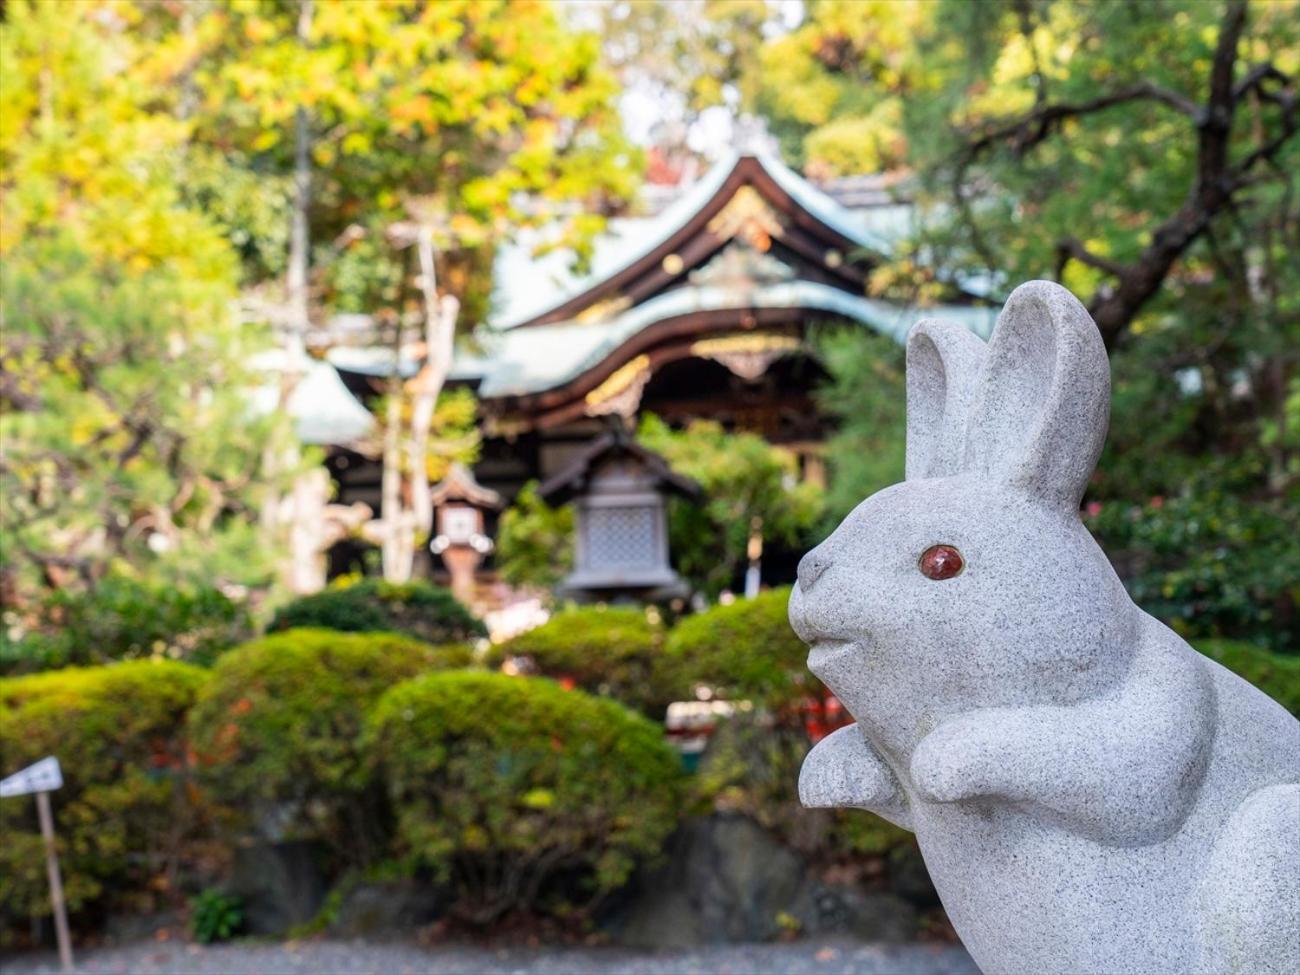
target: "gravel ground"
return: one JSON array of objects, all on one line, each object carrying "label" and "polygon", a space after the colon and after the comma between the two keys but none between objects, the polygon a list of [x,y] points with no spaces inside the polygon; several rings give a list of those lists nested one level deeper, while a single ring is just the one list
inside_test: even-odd
[{"label": "gravel ground", "polygon": [[[418,975],[658,975],[980,975],[977,968],[963,949],[928,945],[878,945],[812,940],[793,944],[725,946],[655,953],[609,948],[522,948],[495,949],[445,945],[426,947],[415,944],[315,941],[281,944],[237,944],[208,947],[148,942],[77,953],[77,972],[129,975]],[[56,955],[36,954],[5,959],[0,966],[5,975],[53,975],[59,971]]]}]

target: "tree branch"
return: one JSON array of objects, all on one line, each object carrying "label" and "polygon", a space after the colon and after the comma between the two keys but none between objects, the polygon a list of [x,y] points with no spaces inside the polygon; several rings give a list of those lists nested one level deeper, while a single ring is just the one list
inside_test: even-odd
[{"label": "tree branch", "polygon": [[1019,155],[1044,141],[1060,130],[1066,121],[1139,100],[1151,100],[1165,105],[1192,119],[1199,119],[1201,110],[1193,101],[1179,93],[1143,80],[1130,86],[1080,102],[1041,105],[1022,116],[986,129],[969,143],[966,150],[971,159],[1003,142],[1010,142],[1014,151]]},{"label": "tree branch", "polygon": [[1072,259],[1116,277],[1121,277],[1126,271],[1126,267],[1121,263],[1090,252],[1081,241],[1071,237],[1059,240],[1057,244],[1057,253],[1058,257],[1056,274],[1058,281],[1066,265]]},{"label": "tree branch", "polygon": [[[1297,132],[1296,102],[1292,78],[1273,63],[1254,64],[1236,81],[1239,48],[1247,20],[1248,0],[1232,0],[1225,6],[1209,76],[1205,104],[1198,105],[1184,95],[1144,80],[1078,103],[1040,104],[1018,118],[997,122],[972,136],[957,159],[954,185],[965,185],[967,171],[981,155],[1005,143],[1018,157],[1061,131],[1067,121],[1138,100],[1156,101],[1188,117],[1195,125],[1197,151],[1195,176],[1180,207],[1154,229],[1150,242],[1132,263],[1126,264],[1097,255],[1073,237],[1061,239],[1056,246],[1058,279],[1071,259],[1102,271],[1114,280],[1094,295],[1089,307],[1108,346],[1113,345],[1147,301],[1159,291],[1174,265],[1195,241],[1205,234],[1218,216],[1235,205],[1234,196],[1253,182],[1252,172],[1262,165],[1275,165],[1275,157]],[[1234,163],[1231,154],[1234,123],[1239,104],[1253,92],[1257,100],[1280,108],[1280,125],[1269,138],[1261,134],[1255,148]],[[975,234],[973,219],[966,217]]]}]

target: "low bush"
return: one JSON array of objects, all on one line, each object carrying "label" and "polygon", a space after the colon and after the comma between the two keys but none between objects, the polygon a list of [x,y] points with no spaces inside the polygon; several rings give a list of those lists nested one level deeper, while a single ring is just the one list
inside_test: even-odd
[{"label": "low bush", "polygon": [[682,686],[659,679],[668,675],[657,664],[663,648],[664,632],[653,609],[634,607],[585,607],[558,612],[547,623],[491,648],[486,663],[495,668],[511,657],[529,657],[539,674],[573,685],[594,694],[611,697],[654,718],[661,719],[666,705],[676,698]]},{"label": "low bush", "polygon": [[572,917],[626,882],[637,862],[656,854],[677,820],[681,764],[657,725],[619,705],[542,679],[463,671],[423,676],[393,688],[381,699],[372,714],[368,752],[384,770],[397,817],[397,850],[409,867],[430,869],[457,890],[456,913],[461,919],[484,925],[510,912],[540,912]]},{"label": "low bush", "polygon": [[219,660],[190,718],[192,742],[204,781],[220,799],[276,823],[291,837],[321,839],[349,862],[363,862],[376,854],[384,826],[383,810],[376,805],[357,743],[368,707],[389,687],[426,670],[464,665],[464,648],[436,648],[398,633],[352,634],[302,628],[268,636],[230,651]]},{"label": "low bush", "polygon": [[[187,749],[184,736],[185,715],[208,677],[207,671],[175,661],[136,661],[89,668],[73,668],[0,680],[0,729],[6,774],[52,754],[60,760],[65,785],[52,794],[67,903],[73,914],[93,915],[97,909],[153,909],[174,893],[169,884],[189,855],[203,823],[199,797],[187,785]],[[25,797],[0,801],[0,904],[4,933],[11,941],[26,919],[50,914],[43,845],[32,799]]]},{"label": "low bush", "polygon": [[705,684],[727,699],[747,699],[776,712],[794,705],[810,695],[822,695],[823,689],[806,668],[807,649],[790,627],[787,615],[789,588],[766,591],[750,599],[738,599],[728,605],[719,605],[682,620],[669,634],[665,647],[662,680],[678,684]]},{"label": "low bush", "polygon": [[1197,650],[1247,680],[1286,708],[1293,714],[1300,718],[1300,656],[1284,656],[1246,642],[1222,639],[1195,640],[1194,645]]},{"label": "low bush", "polygon": [[486,635],[486,628],[446,589],[420,581],[399,584],[371,578],[366,578],[296,599],[283,607],[274,616],[268,630],[277,631],[295,628],[322,628],[345,632],[391,631],[405,634],[432,644],[461,642]]},{"label": "low bush", "polygon": [[55,592],[44,602],[26,628],[6,627],[0,638],[0,672],[23,673],[72,665],[80,666],[143,658],[168,658],[209,666],[220,652],[248,638],[253,629],[246,609],[213,587],[186,589],[169,586],[156,586],[123,577],[109,577],[88,593]]},{"label": "low bush", "polygon": [[242,930],[244,919],[243,901],[239,898],[214,889],[206,889],[190,901],[191,912],[190,923],[191,933],[197,943],[206,944],[229,940]]}]

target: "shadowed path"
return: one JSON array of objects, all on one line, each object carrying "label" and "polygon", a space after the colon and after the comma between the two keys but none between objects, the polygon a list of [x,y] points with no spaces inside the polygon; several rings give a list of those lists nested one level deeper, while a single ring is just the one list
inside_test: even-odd
[{"label": "shadowed path", "polygon": [[[376,944],[361,942],[319,941],[278,944],[234,944],[206,947],[196,945],[144,943],[79,952],[77,972],[135,975],[393,975],[639,975],[979,975],[977,968],[962,948],[933,945],[869,945],[816,939],[792,944],[722,946],[654,953],[614,948],[487,948],[445,945],[430,947],[400,942]],[[60,969],[53,953],[7,958],[0,966],[5,975],[52,975]]]}]

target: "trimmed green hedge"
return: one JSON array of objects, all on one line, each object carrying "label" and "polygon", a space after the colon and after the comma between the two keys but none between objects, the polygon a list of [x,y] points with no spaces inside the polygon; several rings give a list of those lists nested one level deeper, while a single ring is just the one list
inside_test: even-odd
[{"label": "trimmed green hedge", "polygon": [[[156,909],[155,897],[167,894],[166,882],[170,869],[186,858],[202,817],[197,796],[186,785],[185,716],[209,676],[203,669],[177,662],[132,661],[91,668],[73,668],[0,680],[0,738],[5,775],[51,754],[59,757],[65,786],[52,794],[67,903],[74,913],[105,907]],[[17,921],[50,914],[43,846],[32,799],[28,797],[0,801],[0,907],[6,935],[24,935]]]},{"label": "trimmed green hedge", "polygon": [[1300,718],[1300,657],[1281,655],[1246,642],[1224,639],[1204,639],[1193,642],[1195,649],[1252,683],[1286,708],[1293,714]]},{"label": "trimmed green hedge", "polygon": [[666,744],[661,727],[617,704],[542,679],[469,672],[424,675],[385,693],[372,714],[367,750],[383,769],[397,816],[398,852],[411,868],[429,868],[456,887],[458,916],[475,923],[487,923],[516,910],[572,915],[625,883],[638,861],[655,855],[676,823],[682,774],[679,756]]},{"label": "trimmed green hedge", "polygon": [[317,593],[296,599],[283,607],[275,614],[269,627],[272,632],[295,628],[322,628],[345,632],[389,631],[403,633],[432,644],[456,643],[486,636],[486,627],[446,589],[420,581],[399,584],[369,577],[344,586],[334,586]]},{"label": "trimmed green hedge", "polygon": [[739,599],[728,605],[719,605],[682,620],[670,633],[665,646],[663,666],[671,676],[662,679],[681,685],[705,684],[727,699],[747,699],[774,710],[795,704],[811,693],[821,694],[821,686],[806,669],[807,649],[789,626],[787,612],[789,587],[766,591],[751,599]]},{"label": "trimmed green hedge", "polygon": [[665,682],[659,663],[665,635],[660,623],[651,620],[648,609],[633,607],[583,607],[559,612],[546,623],[491,648],[486,663],[494,669],[511,657],[529,657],[541,675],[572,684],[590,693],[613,698],[656,719],[661,719],[667,704],[679,696],[680,686]]},{"label": "trimmed green hedge", "polygon": [[190,718],[191,736],[203,779],[221,800],[252,813],[273,812],[296,835],[324,840],[351,862],[366,861],[376,854],[376,844],[382,843],[383,811],[376,807],[358,742],[367,709],[391,686],[422,672],[464,665],[467,652],[464,647],[436,648],[403,635],[391,633],[344,633],[320,629],[299,629],[271,635],[229,651],[219,661]]}]

